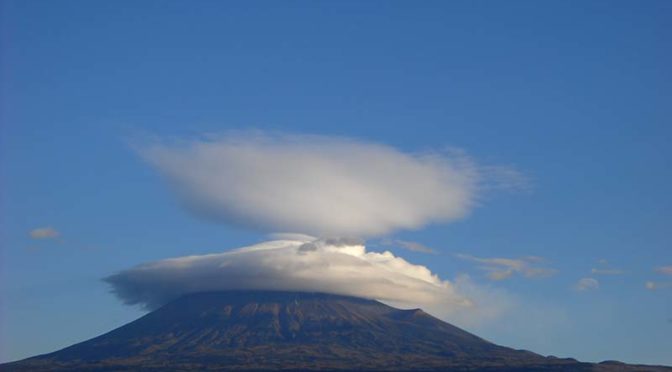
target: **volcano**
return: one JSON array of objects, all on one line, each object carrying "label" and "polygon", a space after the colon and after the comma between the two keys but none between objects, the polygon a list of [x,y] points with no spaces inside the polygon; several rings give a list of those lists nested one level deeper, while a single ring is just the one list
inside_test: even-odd
[{"label": "volcano", "polygon": [[373,300],[319,293],[251,291],[229,291],[191,294],[176,300],[130,323],[98,337],[55,352],[3,365],[2,370],[18,371],[63,370],[71,371],[170,370],[226,370],[241,369],[256,370],[279,369],[305,370],[324,369],[357,370],[444,370],[467,371],[672,371],[672,368],[624,365],[618,362],[582,363],[575,360],[541,356],[530,351],[516,350],[494,344],[438,319],[418,309],[400,310]]}]

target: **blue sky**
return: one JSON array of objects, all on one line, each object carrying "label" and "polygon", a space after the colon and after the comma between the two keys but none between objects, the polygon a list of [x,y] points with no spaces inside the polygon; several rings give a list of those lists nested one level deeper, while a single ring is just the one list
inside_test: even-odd
[{"label": "blue sky", "polygon": [[[645,282],[670,283],[672,278],[653,269],[672,264],[672,148],[671,3],[667,1],[463,2],[162,2],[2,1],[0,156],[2,161],[1,277],[2,362],[48,352],[105,332],[138,317],[143,311],[122,305],[99,279],[142,262],[176,256],[215,252],[262,241],[261,233],[195,218],[178,205],[163,180],[131,149],[130,140],[149,135],[180,138],[244,129],[347,137],[386,144],[408,152],[457,146],[481,162],[514,166],[531,181],[528,190],[489,193],[465,219],[449,224],[434,224],[417,231],[398,231],[393,238],[419,242],[440,252],[434,255],[389,248],[449,280],[464,272],[484,286],[504,291],[524,304],[511,319],[470,329],[483,337],[508,346],[591,361],[614,359],[632,362],[672,364],[672,287],[646,290]],[[550,278],[524,278],[490,281],[474,263],[455,257],[460,253],[486,258],[540,256],[558,272]],[[31,239],[29,231],[49,225],[60,232],[58,239]],[[599,290],[577,291],[573,288],[581,277],[599,280]],[[621,275],[592,274],[592,268],[622,269]]]}]

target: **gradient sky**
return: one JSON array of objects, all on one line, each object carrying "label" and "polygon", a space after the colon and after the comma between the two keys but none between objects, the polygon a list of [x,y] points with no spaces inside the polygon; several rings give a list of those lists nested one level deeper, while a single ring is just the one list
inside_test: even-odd
[{"label": "gradient sky", "polygon": [[[467,273],[475,281],[516,298],[522,306],[505,320],[467,329],[503,345],[589,361],[616,359],[629,362],[672,364],[672,276],[654,270],[672,264],[672,11],[671,1],[350,2],[84,1],[1,1],[1,135],[2,182],[0,362],[55,350],[103,333],[138,317],[142,310],[122,305],[99,279],[142,262],[176,256],[215,252],[263,241],[264,234],[193,218],[177,204],[165,184],[128,145],[137,136],[183,137],[243,129],[344,136],[387,144],[408,152],[457,146],[482,162],[514,166],[530,180],[527,190],[489,193],[468,217],[458,222],[396,233],[392,238],[418,242],[437,250],[435,255],[387,247],[412,262],[425,265],[446,280]],[[457,253],[486,258],[540,256],[558,273],[548,278],[515,277],[491,282],[474,262],[456,257]],[[53,227],[61,236],[36,240],[29,235],[34,228]],[[575,287],[581,278],[597,279],[600,288],[578,291]],[[612,275],[591,273],[591,269],[623,271]]]}]

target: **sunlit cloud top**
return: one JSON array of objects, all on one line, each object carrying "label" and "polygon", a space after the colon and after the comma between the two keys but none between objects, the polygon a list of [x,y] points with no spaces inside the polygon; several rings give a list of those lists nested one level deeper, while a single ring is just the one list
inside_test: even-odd
[{"label": "sunlit cloud top", "polygon": [[112,287],[113,292],[126,304],[137,305],[152,309],[188,293],[229,290],[273,290],[329,293],[381,300],[400,307],[420,307],[436,315],[466,324],[491,320],[511,306],[511,300],[500,293],[491,293],[487,288],[479,287],[464,276],[453,282],[441,279],[424,266],[413,264],[387,251],[381,252],[368,252],[362,242],[351,239],[317,239],[302,235],[296,240],[276,240],[215,254],[181,257],[146,263],[118,273],[105,279]]},{"label": "sunlit cloud top", "polygon": [[470,306],[472,302],[457,293],[450,282],[441,280],[424,266],[415,265],[386,251],[381,253],[367,251],[362,242],[349,239],[314,239],[308,240],[276,240],[215,254],[174,258],[147,263],[121,272],[106,279],[120,299],[129,304],[140,304],[151,309],[187,293],[224,290],[287,290],[331,293],[384,300],[425,304],[434,302],[449,303],[453,306]]}]

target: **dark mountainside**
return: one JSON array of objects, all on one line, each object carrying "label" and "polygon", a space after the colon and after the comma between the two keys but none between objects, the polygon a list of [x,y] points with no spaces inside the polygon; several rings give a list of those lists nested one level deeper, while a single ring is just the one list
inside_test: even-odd
[{"label": "dark mountainside", "polygon": [[193,294],[179,299],[126,325],[100,336],[59,351],[0,366],[3,371],[76,370],[114,371],[125,370],[307,369],[432,370],[481,371],[672,371],[672,368],[625,365],[617,362],[594,364],[537,355],[531,352],[511,349],[493,344],[418,310],[399,310],[375,301],[329,294],[255,291],[233,291]]}]

